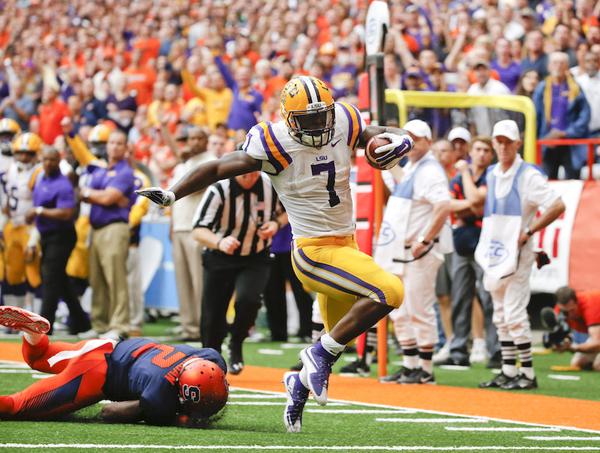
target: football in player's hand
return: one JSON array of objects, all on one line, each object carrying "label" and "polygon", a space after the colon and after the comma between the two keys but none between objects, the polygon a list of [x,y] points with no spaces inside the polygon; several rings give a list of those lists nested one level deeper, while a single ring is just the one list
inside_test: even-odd
[{"label": "football in player's hand", "polygon": [[373,136],[367,143],[365,149],[365,156],[368,163],[374,168],[379,170],[383,170],[388,169],[396,165],[398,161],[392,160],[393,164],[387,162],[387,159],[383,160],[382,159],[387,152],[382,153],[380,148],[390,144],[392,142],[387,138],[379,136]]}]

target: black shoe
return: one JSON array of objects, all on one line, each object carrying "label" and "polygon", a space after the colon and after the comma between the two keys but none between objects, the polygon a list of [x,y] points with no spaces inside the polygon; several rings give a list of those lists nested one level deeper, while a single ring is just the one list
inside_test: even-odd
[{"label": "black shoe", "polygon": [[237,343],[231,342],[229,346],[230,346],[229,362],[230,362],[229,371],[232,375],[236,375],[240,374],[244,367],[244,364],[242,350],[242,343]]},{"label": "black shoe", "polygon": [[488,369],[500,369],[502,366],[502,361],[501,354],[498,352],[491,357],[486,365],[487,370]]},{"label": "black shoe", "polygon": [[479,384],[479,388],[500,388],[507,383],[513,379],[514,379],[514,377],[512,378],[507,376],[502,372],[499,374],[491,380],[489,381],[483,382]]},{"label": "black shoe", "polygon": [[303,367],[303,363],[300,361],[294,365],[293,364],[290,368],[291,371],[300,371]]},{"label": "black shoe", "polygon": [[534,389],[538,388],[537,380],[536,378],[530,379],[523,374],[520,374],[515,377],[501,386],[502,389],[509,390],[527,390]]},{"label": "black shoe", "polygon": [[340,370],[340,375],[347,375],[367,377],[370,376],[370,366],[365,363],[362,360],[358,359],[344,366]]},{"label": "black shoe", "polygon": [[450,357],[443,362],[435,365],[439,365],[438,366],[442,365],[461,366],[470,367],[470,363],[468,358],[466,357],[460,359],[452,358],[454,357]]},{"label": "black shoe", "polygon": [[385,383],[397,383],[403,375],[408,374],[414,371],[403,366],[395,373],[380,378],[378,382]]},{"label": "black shoe", "polygon": [[421,370],[420,373],[419,379],[421,384],[436,384],[435,378],[433,374],[433,373],[426,372],[425,370]]},{"label": "black shoe", "polygon": [[[422,375],[423,371],[420,367],[415,369],[406,369],[406,372],[396,381],[400,384],[419,384],[423,383],[422,380]],[[427,374],[433,379],[433,376],[426,373]]]}]

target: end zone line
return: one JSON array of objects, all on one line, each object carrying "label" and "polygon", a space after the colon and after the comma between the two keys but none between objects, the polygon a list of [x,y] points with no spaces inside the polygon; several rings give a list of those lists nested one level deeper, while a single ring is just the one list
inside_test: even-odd
[{"label": "end zone line", "polygon": [[[397,406],[383,404],[359,402],[355,401],[339,399],[333,399],[329,401],[341,402],[352,405],[393,409],[403,409],[412,410],[426,414],[441,415],[457,417],[470,417],[484,419],[497,422],[513,424],[523,426],[531,426],[557,428],[564,430],[595,434],[600,434],[600,430],[581,428],[563,425],[554,425],[530,422],[519,421],[494,417],[479,416],[455,413],[443,411],[438,411],[427,409],[422,409],[413,407]],[[251,391],[260,393],[286,396],[283,392],[279,392],[239,387],[231,387],[230,390],[237,391]]]},{"label": "end zone line", "polygon": [[529,427],[461,427],[449,426],[444,429],[450,431],[475,432],[499,431],[510,432],[559,432],[562,430],[559,428]]},{"label": "end zone line", "polygon": [[528,436],[523,438],[528,440],[551,441],[600,441],[600,437],[596,436],[585,437],[567,436]]},{"label": "end zone line", "polygon": [[565,447],[572,451],[600,451],[600,447],[580,447],[552,446],[548,447],[536,446],[430,446],[371,446],[367,445],[353,446],[326,446],[320,445],[316,446],[294,445],[160,445],[126,444],[116,445],[94,444],[66,444],[62,443],[52,444],[37,444],[3,443],[0,448],[23,449],[90,449],[109,450],[113,449],[134,450],[152,449],[169,450],[255,450],[285,450],[298,451],[302,450],[333,451],[442,451],[488,451],[565,451]]}]

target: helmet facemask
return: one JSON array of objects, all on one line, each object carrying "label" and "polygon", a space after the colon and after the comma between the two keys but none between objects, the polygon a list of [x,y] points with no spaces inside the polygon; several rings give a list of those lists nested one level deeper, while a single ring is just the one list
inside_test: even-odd
[{"label": "helmet facemask", "polygon": [[323,101],[307,105],[307,110],[303,111],[289,111],[287,117],[287,122],[292,137],[298,142],[304,145],[318,148],[327,145],[332,139],[334,134],[335,118],[334,104],[327,106]]}]

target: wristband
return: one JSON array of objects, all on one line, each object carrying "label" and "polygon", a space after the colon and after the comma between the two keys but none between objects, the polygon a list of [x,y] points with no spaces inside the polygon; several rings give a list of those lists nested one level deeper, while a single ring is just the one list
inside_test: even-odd
[{"label": "wristband", "polygon": [[221,240],[222,242],[223,238],[221,238],[217,241],[216,246],[216,250],[220,250],[219,245],[220,247]]},{"label": "wristband", "polygon": [[43,212],[43,207],[41,206],[37,206],[35,210],[36,216],[41,216]]}]

